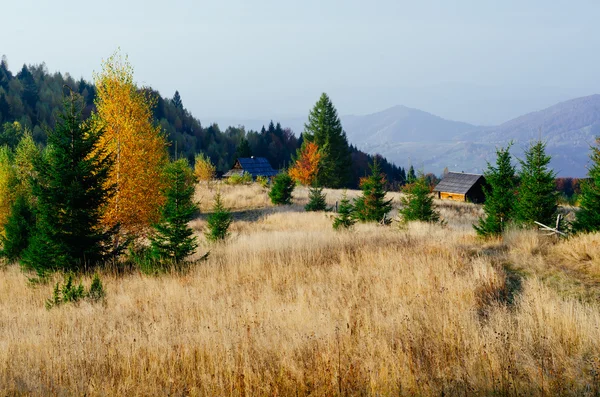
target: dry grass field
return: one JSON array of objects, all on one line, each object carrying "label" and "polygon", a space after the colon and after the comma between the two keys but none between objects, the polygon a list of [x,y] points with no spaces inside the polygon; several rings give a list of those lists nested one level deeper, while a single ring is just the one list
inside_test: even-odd
[{"label": "dry grass field", "polygon": [[[303,212],[306,190],[298,191],[295,205],[276,208],[269,205],[265,190],[255,185],[242,187],[220,186],[227,205],[236,210],[231,236],[226,243],[208,246],[201,233],[206,223],[204,214],[192,223],[202,241],[198,256],[210,250],[209,258],[185,272],[151,277],[136,273],[117,277],[109,273],[101,275],[108,294],[104,304],[65,305],[46,311],[43,301],[51,295],[52,285],[28,285],[27,278],[15,264],[0,268],[0,395],[134,395],[271,396],[394,395],[451,396],[496,395],[501,396],[542,395],[600,396],[600,235],[590,235],[557,242],[534,232],[511,231],[503,241],[478,241],[470,225],[481,212],[475,205],[439,202],[446,226],[413,223],[406,227],[358,225],[350,232],[333,232],[328,214]],[[203,209],[208,209],[213,192],[203,187],[196,192]],[[331,205],[341,196],[341,191],[327,191]]]}]

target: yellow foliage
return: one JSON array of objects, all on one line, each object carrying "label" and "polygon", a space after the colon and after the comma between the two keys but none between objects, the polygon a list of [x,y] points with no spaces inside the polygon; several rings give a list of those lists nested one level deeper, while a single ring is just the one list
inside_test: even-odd
[{"label": "yellow foliage", "polygon": [[95,76],[97,92],[96,103],[97,110],[93,119],[97,126],[106,129],[98,146],[114,156],[114,165],[107,183],[116,187],[115,195],[110,199],[102,222],[109,227],[119,224],[127,232],[140,232],[158,219],[158,208],[163,204],[164,200],[161,190],[165,183],[162,171],[168,160],[166,140],[159,126],[153,124],[152,108],[155,104],[155,100],[139,90],[133,82],[133,69],[126,58],[122,58],[118,51],[103,63],[102,72]]},{"label": "yellow foliage", "polygon": [[195,158],[195,164],[194,171],[196,178],[200,181],[209,182],[215,178],[216,167],[212,163],[209,157],[200,152]]},{"label": "yellow foliage", "polygon": [[0,148],[0,226],[1,234],[4,235],[4,226],[5,226],[10,213],[11,206],[14,198],[14,168],[12,162],[12,154],[9,148],[5,146]]}]

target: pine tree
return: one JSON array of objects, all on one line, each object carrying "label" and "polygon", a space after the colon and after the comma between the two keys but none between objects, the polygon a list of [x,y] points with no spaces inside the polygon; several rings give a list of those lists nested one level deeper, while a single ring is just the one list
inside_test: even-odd
[{"label": "pine tree", "polygon": [[343,129],[335,108],[327,95],[323,93],[319,100],[309,114],[308,121],[305,125],[303,135],[303,145],[309,142],[315,143],[321,151],[323,158],[322,158],[316,180],[318,186],[337,188],[342,187],[349,183],[351,175],[351,156],[346,135]]},{"label": "pine tree", "polygon": [[346,192],[344,192],[338,210],[338,215],[334,218],[333,227],[336,230],[343,229],[347,229],[353,226],[356,222],[354,215],[354,207],[348,198]]},{"label": "pine tree", "polygon": [[361,180],[360,186],[362,190],[362,196],[355,200],[354,209],[355,214],[358,220],[365,222],[373,221],[378,222],[390,223],[391,220],[386,218],[387,214],[392,210],[392,199],[385,200],[386,192],[385,188],[386,180],[385,176],[381,171],[378,159],[376,157],[370,167],[371,171],[371,175]]},{"label": "pine tree", "polygon": [[112,230],[107,231],[101,226],[100,219],[106,202],[112,193],[112,188],[106,184],[113,158],[97,147],[103,132],[82,121],[82,105],[79,97],[73,93],[64,103],[65,111],[61,114],[54,130],[48,132],[48,146],[46,156],[34,163],[35,178],[32,185],[33,194],[36,202],[36,227],[28,247],[23,253],[22,262],[26,267],[36,270],[40,276],[54,270],[79,270],[99,263],[108,254],[107,243]]},{"label": "pine tree", "polygon": [[295,187],[295,184],[293,180],[287,172],[282,172],[275,177],[272,185],[271,189],[268,194],[270,198],[272,203],[276,205],[281,204],[287,205],[291,204],[292,196],[293,191]]},{"label": "pine tree", "polygon": [[406,176],[407,183],[411,184],[415,182],[417,178],[415,171],[413,166],[411,165],[408,172],[407,177]]},{"label": "pine tree", "polygon": [[246,138],[242,138],[239,143],[236,149],[235,158],[247,158],[252,157],[252,151],[248,141]]},{"label": "pine tree", "polygon": [[402,208],[400,211],[404,221],[438,222],[440,218],[439,212],[436,210],[430,186],[425,175],[421,172],[418,178],[412,183],[404,187],[405,196],[401,198]]},{"label": "pine tree", "polygon": [[11,211],[4,229],[5,233],[0,238],[2,245],[1,255],[6,258],[11,262],[19,259],[29,244],[30,237],[35,224],[35,218],[31,207],[25,195],[19,194],[11,207]]},{"label": "pine tree", "polygon": [[[576,214],[576,219],[573,225],[574,231],[581,232],[594,232],[600,230],[600,147],[595,146],[591,148],[591,156],[592,164],[588,171],[588,179],[581,182],[580,207]],[[597,139],[595,143],[600,144],[600,139]]]},{"label": "pine tree", "polygon": [[232,222],[232,217],[230,211],[223,206],[220,192],[217,192],[214,199],[213,212],[208,217],[208,229],[205,235],[208,240],[214,242],[225,239],[229,234],[228,230]]},{"label": "pine tree", "polygon": [[183,106],[181,97],[178,91],[176,90],[172,100],[173,104],[177,110],[183,110]]},{"label": "pine tree", "polygon": [[487,237],[501,235],[505,229],[507,224],[513,219],[515,195],[515,168],[511,163],[510,149],[512,143],[505,148],[500,148],[496,150],[497,158],[495,167],[488,163],[487,169],[484,173],[488,186],[484,186],[485,202],[483,206],[484,216],[478,219],[478,225],[473,225],[478,235]]},{"label": "pine tree", "polygon": [[515,206],[515,221],[524,226],[534,226],[536,221],[548,225],[552,225],[556,215],[558,206],[557,202],[558,198],[558,194],[555,183],[556,173],[548,168],[551,157],[545,153],[546,144],[540,141],[531,144],[528,150],[525,151],[525,161],[519,160],[522,168],[518,174],[520,184],[517,191],[517,200]]},{"label": "pine tree", "polygon": [[155,258],[177,264],[193,253],[197,247],[197,242],[192,229],[187,225],[193,218],[198,209],[193,200],[195,185],[195,177],[186,159],[180,159],[168,164],[165,171],[167,184],[163,191],[166,201],[160,209],[161,215],[159,222],[154,225],[155,232],[151,237],[152,252]]},{"label": "pine tree", "polygon": [[307,211],[327,211],[326,196],[323,192],[323,188],[315,187],[310,187],[309,190],[309,202],[306,204],[305,209]]}]

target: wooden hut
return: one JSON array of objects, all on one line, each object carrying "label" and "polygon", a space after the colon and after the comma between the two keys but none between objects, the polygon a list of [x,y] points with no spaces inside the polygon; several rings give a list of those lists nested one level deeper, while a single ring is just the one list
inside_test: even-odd
[{"label": "wooden hut", "polygon": [[473,174],[453,172],[448,172],[434,189],[434,192],[439,199],[443,199],[466,202],[481,203],[485,202],[485,196],[483,191],[486,181],[483,175],[479,174]]},{"label": "wooden hut", "polygon": [[247,158],[238,158],[235,163],[231,170],[230,170],[222,176],[229,177],[233,175],[237,175],[242,176],[244,172],[250,174],[254,178],[259,176],[268,177],[273,177],[279,173],[275,170],[274,170],[267,159],[263,157],[253,157]]}]

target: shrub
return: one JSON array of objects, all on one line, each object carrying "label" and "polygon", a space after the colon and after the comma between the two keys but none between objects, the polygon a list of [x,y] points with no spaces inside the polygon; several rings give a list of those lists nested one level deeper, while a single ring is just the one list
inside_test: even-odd
[{"label": "shrub", "polygon": [[214,242],[225,239],[228,235],[228,230],[232,222],[232,217],[230,211],[224,207],[222,201],[220,193],[217,193],[214,198],[213,213],[208,216],[208,229],[205,235],[208,240]]},{"label": "shrub", "polygon": [[315,188],[309,188],[309,201],[305,207],[306,211],[327,211],[326,196],[323,192],[323,188],[313,187]]},{"label": "shrub", "polygon": [[251,174],[247,173],[248,172],[244,172],[240,175],[235,174],[230,176],[225,182],[230,185],[250,184],[253,180]]},{"label": "shrub", "polygon": [[266,188],[268,187],[269,183],[269,178],[265,176],[257,176],[256,181],[261,187]]},{"label": "shrub", "polygon": [[333,227],[336,230],[343,229],[347,229],[353,226],[356,222],[354,215],[354,208],[352,204],[348,198],[345,191],[343,195],[338,210],[338,215],[334,218]]},{"label": "shrub", "polygon": [[216,168],[211,161],[209,157],[202,153],[199,153],[195,158],[194,174],[198,180],[208,183],[215,178]]},{"label": "shrub", "polygon": [[90,288],[87,292],[82,283],[75,285],[73,278],[73,274],[69,273],[65,278],[62,287],[58,281],[54,287],[52,297],[46,300],[45,305],[47,309],[62,305],[64,303],[76,303],[83,299],[87,299],[93,303],[103,300],[105,296],[105,292],[102,283],[98,274],[94,274]]},{"label": "shrub", "polygon": [[269,193],[269,196],[273,204],[277,205],[282,204],[287,205],[291,204],[292,196],[293,191],[295,187],[295,183],[293,179],[285,172],[278,174],[274,179],[273,184]]}]

